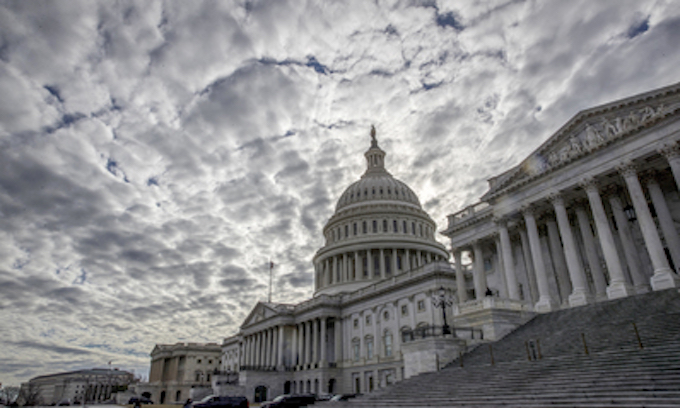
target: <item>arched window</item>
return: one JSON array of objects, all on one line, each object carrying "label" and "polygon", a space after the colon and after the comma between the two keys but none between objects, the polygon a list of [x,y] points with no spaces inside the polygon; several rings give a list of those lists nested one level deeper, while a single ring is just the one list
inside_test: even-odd
[{"label": "arched window", "polygon": [[384,338],[384,353],[386,357],[388,357],[392,356],[392,349],[393,339],[392,335],[390,331],[385,331]]},{"label": "arched window", "polygon": [[373,347],[374,345],[372,336],[368,336],[365,338],[366,354],[366,358],[369,360],[373,358],[374,351]]}]

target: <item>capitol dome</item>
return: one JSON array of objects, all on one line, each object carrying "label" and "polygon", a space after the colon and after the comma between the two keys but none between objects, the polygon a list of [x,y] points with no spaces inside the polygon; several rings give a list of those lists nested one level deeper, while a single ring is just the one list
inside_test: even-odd
[{"label": "capitol dome", "polygon": [[448,259],[448,253],[443,245],[435,240],[436,224],[423,209],[417,196],[409,186],[393,177],[385,168],[384,161],[386,154],[378,145],[374,127],[371,131],[371,147],[364,153],[368,166],[361,178],[346,189],[338,201],[335,212],[324,228],[325,244],[314,257],[315,277],[315,295],[349,292],[371,284],[377,281],[419,268],[428,263]]}]

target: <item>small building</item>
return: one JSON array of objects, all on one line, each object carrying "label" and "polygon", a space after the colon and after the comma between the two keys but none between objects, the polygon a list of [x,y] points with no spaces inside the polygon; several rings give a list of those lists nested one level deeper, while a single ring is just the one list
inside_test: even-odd
[{"label": "small building", "polygon": [[182,402],[190,398],[195,400],[212,393],[212,381],[214,373],[220,371],[221,365],[221,346],[216,343],[178,343],[176,344],[157,344],[151,352],[151,365],[148,384],[140,385],[140,389],[151,393],[153,402],[161,404],[176,402]]},{"label": "small building", "polygon": [[22,384],[17,402],[20,405],[54,405],[64,401],[72,404],[105,402],[113,400],[116,393],[125,391],[133,381],[133,373],[114,369],[96,369],[83,370],[39,376],[32,379]]}]

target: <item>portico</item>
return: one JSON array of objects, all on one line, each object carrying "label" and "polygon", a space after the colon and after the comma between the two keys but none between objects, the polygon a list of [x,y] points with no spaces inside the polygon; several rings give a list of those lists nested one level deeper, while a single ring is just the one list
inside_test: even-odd
[{"label": "portico", "polygon": [[680,286],[676,268],[680,265],[680,243],[675,221],[680,219],[680,177],[680,84],[580,112],[519,165],[489,180],[489,191],[477,203],[449,216],[447,229],[442,233],[449,237],[457,264],[465,252],[472,261],[469,267],[475,283],[473,293],[463,293],[459,285],[459,315],[484,300],[487,293],[486,283],[495,297],[520,304],[522,309],[543,312],[641,293]]}]

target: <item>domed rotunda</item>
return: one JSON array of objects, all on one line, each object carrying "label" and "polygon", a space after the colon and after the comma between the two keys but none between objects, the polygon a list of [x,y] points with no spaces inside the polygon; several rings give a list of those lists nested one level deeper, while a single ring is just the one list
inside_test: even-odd
[{"label": "domed rotunda", "polygon": [[392,176],[385,168],[384,161],[386,154],[378,145],[374,127],[371,132],[371,146],[365,153],[367,168],[361,178],[346,189],[338,201],[335,212],[324,227],[325,244],[316,254],[313,261],[315,269],[315,296],[322,294],[334,294],[353,291],[383,279],[419,268],[429,262],[448,260],[448,253],[445,247],[434,239],[436,224],[422,208],[417,196],[406,184]]}]

